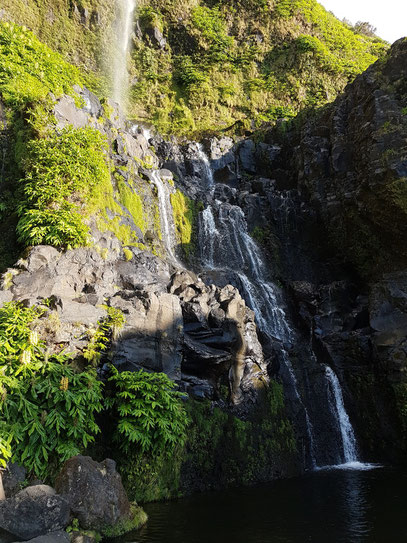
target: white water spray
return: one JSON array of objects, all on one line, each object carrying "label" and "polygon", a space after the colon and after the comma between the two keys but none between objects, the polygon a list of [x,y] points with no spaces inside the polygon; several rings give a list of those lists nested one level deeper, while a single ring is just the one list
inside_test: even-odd
[{"label": "white water spray", "polygon": [[127,58],[130,50],[132,29],[133,29],[133,16],[136,6],[136,0],[117,0],[118,10],[118,19],[116,25],[116,48],[112,65],[113,99],[121,105],[125,109],[127,99],[129,83],[129,76],[127,66]]}]

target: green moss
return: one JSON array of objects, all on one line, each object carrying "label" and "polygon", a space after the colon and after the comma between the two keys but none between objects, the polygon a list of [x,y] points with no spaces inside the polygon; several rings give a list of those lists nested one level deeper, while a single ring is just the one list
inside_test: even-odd
[{"label": "green moss", "polygon": [[134,188],[130,188],[123,180],[118,180],[118,190],[120,202],[128,211],[133,219],[134,223],[142,232],[144,235],[146,228],[146,224],[143,207],[143,202],[140,196],[136,193]]},{"label": "green moss", "polygon": [[133,252],[129,249],[125,247],[123,250],[126,260],[129,261],[133,259]]},{"label": "green moss", "polygon": [[146,523],[148,519],[147,515],[143,509],[135,504],[131,504],[131,514],[130,518],[125,518],[118,522],[115,526],[106,528],[102,532],[102,536],[109,538],[114,538],[139,529]]},{"label": "green moss", "polygon": [[186,258],[189,259],[195,250],[195,231],[198,212],[196,204],[188,197],[178,190],[173,194],[171,194],[171,201],[178,243],[180,244]]}]

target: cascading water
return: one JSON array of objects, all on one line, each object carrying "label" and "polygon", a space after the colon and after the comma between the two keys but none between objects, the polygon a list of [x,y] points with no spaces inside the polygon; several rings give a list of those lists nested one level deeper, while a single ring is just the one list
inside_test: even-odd
[{"label": "cascading water", "polygon": [[177,259],[174,253],[174,248],[176,241],[175,229],[169,189],[160,176],[158,171],[154,170],[151,173],[151,180],[157,189],[159,209],[160,213],[161,229],[163,241],[168,254],[173,263],[177,263]]},{"label": "cascading water", "polygon": [[[297,378],[286,350],[295,340],[295,334],[288,322],[278,290],[270,280],[260,250],[248,232],[245,216],[241,208],[215,199],[200,215],[200,246],[202,263],[207,270],[225,275],[239,287],[247,303],[254,310],[259,328],[270,338],[280,340],[281,347],[282,376],[286,386],[292,389],[291,396],[301,409],[308,442],[307,448],[309,461],[305,463],[314,470],[318,468],[315,432],[305,401],[300,393]],[[328,397],[332,424],[336,419],[342,440],[343,453],[336,456],[344,463],[338,466],[359,469],[368,469],[375,466],[359,463],[355,435],[344,406],[342,393],[338,379],[332,370],[327,367],[322,375],[328,386]],[[213,198],[213,189],[210,194]]]},{"label": "cascading water", "polygon": [[196,144],[197,152],[197,156],[202,168],[204,174],[204,178],[208,188],[213,187],[214,185],[214,178],[213,173],[208,157],[205,152],[203,148],[202,144],[198,143]]},{"label": "cascading water", "polygon": [[[200,224],[200,237],[201,257],[204,266],[208,269],[226,270],[230,275],[234,275],[242,290],[248,304],[255,312],[258,324],[261,330],[268,335],[284,342],[290,342],[290,329],[284,311],[279,303],[277,289],[271,282],[267,281],[263,262],[259,249],[248,233],[244,214],[240,207],[215,201],[213,205],[208,207],[201,213]],[[219,221],[215,221],[214,210]]]},{"label": "cascading water", "polygon": [[339,381],[335,373],[330,367],[326,366],[325,369],[325,373],[329,387],[329,393],[330,397],[331,409],[336,413],[342,439],[343,457],[344,463],[359,462],[358,456],[356,440],[354,432],[344,405],[343,396]]},{"label": "cascading water", "polygon": [[118,16],[116,26],[116,40],[115,57],[112,62],[112,81],[113,91],[112,96],[114,100],[120,104],[123,109],[125,109],[127,100],[129,81],[127,66],[127,59],[130,48],[133,23],[133,16],[136,6],[136,0],[117,0],[118,12]]}]

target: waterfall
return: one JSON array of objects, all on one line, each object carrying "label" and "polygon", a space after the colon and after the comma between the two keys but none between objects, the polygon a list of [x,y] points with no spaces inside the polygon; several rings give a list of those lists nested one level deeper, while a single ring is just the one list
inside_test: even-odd
[{"label": "waterfall", "polygon": [[[207,269],[225,270],[236,277],[247,303],[255,313],[259,328],[270,337],[289,342],[291,333],[284,310],[279,302],[279,295],[276,288],[266,277],[266,272],[260,251],[256,244],[247,231],[247,226],[244,214],[240,207],[218,202],[214,202],[213,206],[207,206],[201,214],[200,221],[200,245],[202,262]],[[218,226],[214,216],[215,210],[218,220]]]},{"label": "waterfall", "polygon": [[174,263],[177,263],[177,259],[174,253],[174,247],[176,243],[176,238],[172,207],[170,197],[170,192],[167,185],[161,179],[158,171],[155,170],[151,172],[151,180],[157,189],[160,215],[162,238],[164,245],[169,256]]},{"label": "waterfall", "polygon": [[331,397],[331,409],[337,416],[337,420],[340,430],[342,439],[343,457],[344,463],[358,462],[358,458],[356,440],[354,432],[344,405],[343,396],[339,381],[335,373],[330,367],[326,366],[325,369],[325,373],[329,386],[329,393]]},{"label": "waterfall", "polygon": [[208,189],[209,188],[215,185],[213,173],[208,157],[205,152],[203,148],[202,144],[198,143],[196,145],[197,150],[197,154],[203,174],[203,178],[205,179]]},{"label": "waterfall", "polygon": [[114,56],[112,63],[112,77],[113,91],[112,98],[117,102],[125,109],[127,98],[129,83],[128,78],[127,59],[130,48],[133,25],[133,16],[136,5],[136,0],[117,0],[118,10],[119,10],[118,19],[116,25],[116,46]]}]

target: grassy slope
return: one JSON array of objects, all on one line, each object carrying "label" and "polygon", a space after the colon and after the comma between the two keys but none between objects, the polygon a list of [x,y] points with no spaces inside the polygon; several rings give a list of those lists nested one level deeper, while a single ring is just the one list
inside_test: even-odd
[{"label": "grassy slope", "polygon": [[[136,32],[131,70],[134,83],[132,90],[132,116],[153,123],[163,133],[185,134],[198,136],[204,132],[224,130],[233,125],[232,132],[259,126],[265,122],[274,122],[277,118],[294,116],[300,109],[316,107],[334,99],[349,81],[374,61],[388,46],[380,40],[356,34],[313,0],[138,0],[138,11],[141,33]],[[106,0],[79,0],[77,11],[69,0],[2,0],[3,16],[29,27],[46,43],[64,54],[69,60],[90,70],[101,71],[112,47],[112,37],[108,30],[114,17],[114,4]],[[159,29],[168,41],[162,49],[153,36],[154,28]]]},{"label": "grassy slope", "polygon": [[[164,133],[199,133],[226,129],[237,122],[234,128],[252,128],[281,117],[294,116],[300,109],[313,108],[333,100],[349,81],[365,69],[387,49],[387,44],[379,39],[356,34],[346,25],[339,21],[314,0],[159,0],[155,1],[139,0],[139,10],[142,38],[136,39],[133,55],[133,69],[136,83],[133,89],[134,115],[151,120]],[[166,48],[161,49],[152,36],[153,27],[160,29],[167,40]]]}]

